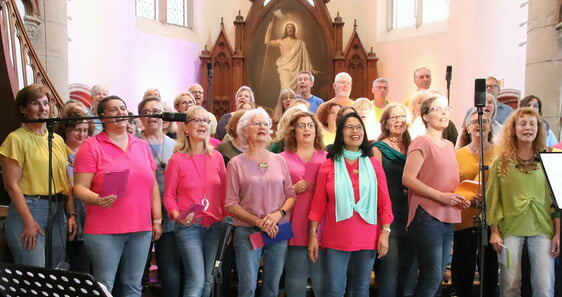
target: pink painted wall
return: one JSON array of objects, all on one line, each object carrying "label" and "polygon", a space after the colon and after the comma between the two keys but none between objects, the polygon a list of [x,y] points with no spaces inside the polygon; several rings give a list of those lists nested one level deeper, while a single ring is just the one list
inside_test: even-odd
[{"label": "pink painted wall", "polygon": [[68,25],[69,37],[69,83],[83,83],[87,85],[102,84],[107,86],[111,94],[117,95],[126,100],[129,109],[135,113],[145,90],[149,88],[156,88],[160,90],[163,99],[171,104],[177,94],[186,90],[189,85],[199,79],[199,54],[202,48],[201,43],[144,32],[137,29],[134,1],[90,0],[68,1],[68,14],[70,18]]}]

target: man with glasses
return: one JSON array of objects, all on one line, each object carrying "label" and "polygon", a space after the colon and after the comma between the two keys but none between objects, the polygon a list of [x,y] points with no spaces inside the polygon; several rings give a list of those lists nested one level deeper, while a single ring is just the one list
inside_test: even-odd
[{"label": "man with glasses", "polygon": [[382,77],[373,80],[372,91],[374,98],[371,102],[372,103],[375,116],[375,122],[378,122],[382,114],[383,110],[389,102],[386,100],[389,90],[389,85],[388,80]]},{"label": "man with glasses", "polygon": [[[195,105],[201,106],[205,108],[208,108],[205,106],[206,101],[204,95],[204,91],[203,87],[199,84],[198,83],[194,83],[189,86],[188,91],[190,93],[191,93],[195,100]],[[217,125],[217,121],[215,115],[211,112],[209,110],[209,116],[211,123],[210,129],[211,135],[213,138],[216,133]]]},{"label": "man with glasses", "polygon": [[[499,81],[495,77],[489,76],[486,79],[486,92],[494,96],[496,103],[497,109],[495,113],[494,118],[499,124],[503,124],[505,121],[513,111],[511,107],[497,100],[498,95],[500,90]],[[473,108],[472,107],[467,110],[465,117],[465,121],[469,116]]]},{"label": "man with glasses", "polygon": [[343,107],[348,106],[353,106],[354,101],[350,99],[350,96],[352,88],[352,78],[349,73],[343,72],[339,72],[341,73],[336,74],[334,81],[333,86],[335,92],[335,96],[331,99],[321,104],[316,112],[320,114],[320,110],[327,107],[327,103],[333,102],[338,104]]}]

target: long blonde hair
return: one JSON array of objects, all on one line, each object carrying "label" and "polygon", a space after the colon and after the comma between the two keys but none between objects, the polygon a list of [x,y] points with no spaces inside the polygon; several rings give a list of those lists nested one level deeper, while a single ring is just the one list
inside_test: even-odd
[{"label": "long blonde hair", "polygon": [[534,108],[530,107],[523,107],[514,111],[508,118],[504,124],[501,137],[499,143],[500,150],[498,156],[498,174],[500,178],[504,178],[508,176],[508,168],[515,165],[517,160],[517,152],[518,148],[517,143],[516,128],[517,120],[525,115],[531,115],[537,119],[537,135],[533,142],[532,146],[533,152],[535,155],[547,148],[546,141],[546,132],[542,118]]},{"label": "long blonde hair", "polygon": [[[183,153],[187,155],[191,155],[193,153],[193,149],[191,145],[190,138],[186,135],[185,130],[186,126],[191,119],[198,117],[209,120],[209,113],[203,107],[195,105],[189,108],[186,113],[187,115],[187,122],[179,124],[179,131],[174,151]],[[213,147],[209,142],[210,125],[209,127],[209,131],[204,141],[204,150],[205,154],[211,154]]]}]

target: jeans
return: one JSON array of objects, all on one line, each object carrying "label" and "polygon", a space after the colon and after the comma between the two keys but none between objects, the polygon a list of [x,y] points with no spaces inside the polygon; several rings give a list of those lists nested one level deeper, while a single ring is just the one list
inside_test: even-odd
[{"label": "jeans", "polygon": [[285,263],[285,292],[287,297],[303,297],[307,296],[307,281],[310,276],[312,283],[312,288],[315,296],[324,296],[323,291],[324,284],[323,277],[325,257],[325,252],[320,248],[318,260],[314,263],[308,258],[308,250],[306,246],[289,246],[287,252]]},{"label": "jeans", "polygon": [[534,297],[550,297],[554,296],[554,259],[551,253],[551,239],[545,235],[542,234],[533,236],[516,236],[510,235],[504,239],[504,245],[509,249],[511,264],[509,267],[500,264],[500,296],[505,297],[516,296],[520,296],[521,278],[521,263],[522,247],[525,241],[527,241],[530,265],[531,285]]},{"label": "jeans", "polygon": [[415,244],[411,238],[412,234],[409,232],[404,236],[393,236],[391,232],[389,239],[389,247],[388,252],[384,257],[380,259],[380,265],[379,269],[376,273],[376,277],[379,287],[378,296],[396,296],[413,295],[417,278],[417,265],[415,251]]},{"label": "jeans", "polygon": [[256,285],[257,283],[260,260],[263,254],[263,285],[261,291],[261,297],[278,297],[280,279],[283,271],[288,242],[287,240],[281,241],[261,248],[253,249],[249,238],[250,234],[261,231],[255,227],[235,227],[233,243],[234,245],[236,261],[239,279],[239,297],[250,297],[255,296]]},{"label": "jeans", "polygon": [[13,205],[14,204],[10,204],[6,219],[6,228],[5,226],[6,239],[16,264],[45,267],[46,263],[46,254],[45,237],[50,228],[52,236],[52,247],[51,252],[52,258],[52,266],[54,267],[60,262],[65,261],[65,248],[67,232],[64,210],[65,205],[64,201],[54,202],[52,209],[52,226],[47,226],[49,201],[27,196],[24,196],[28,208],[32,216],[44,232],[45,236],[37,233],[36,247],[32,249],[25,249],[22,242],[18,239],[22,233],[24,228],[23,221]]},{"label": "jeans", "polygon": [[124,296],[135,296],[139,297],[142,295],[141,288],[141,281],[151,241],[152,231],[142,231],[138,232],[115,234],[84,234],[84,243],[92,261],[92,268],[95,279],[105,285],[109,291],[113,290],[116,274],[119,267],[119,278],[121,287],[118,291]]},{"label": "jeans", "polygon": [[211,292],[212,276],[213,266],[219,242],[220,232],[220,224],[216,223],[208,227],[204,227],[198,223],[194,223],[188,227],[181,224],[176,224],[175,232],[178,249],[184,266],[185,280],[183,296],[186,297],[209,297]]},{"label": "jeans", "polygon": [[162,295],[165,296],[176,297],[183,296],[183,288],[185,284],[184,280],[185,276],[175,234],[175,232],[164,232],[161,236],[155,243],[155,254],[158,267],[158,276],[162,284]]},{"label": "jeans", "polygon": [[419,265],[419,273],[418,282],[415,295],[417,297],[434,297],[438,293],[450,254],[453,238],[453,224],[441,222],[426,212],[422,207],[418,207],[414,219],[410,226],[415,235],[417,253]]},{"label": "jeans", "polygon": [[[329,297],[344,297],[347,282],[350,286],[347,290],[349,294],[354,297],[369,297],[369,288],[371,273],[377,253],[375,250],[344,251],[327,248],[325,253],[326,255],[326,272],[324,281],[326,285],[324,293]],[[347,279],[349,270],[349,282]],[[348,270],[348,266],[353,268]]]}]

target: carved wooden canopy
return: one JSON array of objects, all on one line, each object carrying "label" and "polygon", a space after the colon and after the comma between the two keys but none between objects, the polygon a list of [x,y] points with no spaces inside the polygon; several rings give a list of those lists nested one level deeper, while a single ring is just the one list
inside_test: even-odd
[{"label": "carved wooden canopy", "polygon": [[[311,93],[327,101],[334,96],[332,82],[336,73],[344,71],[350,73],[353,78],[352,98],[371,97],[371,82],[378,77],[377,66],[378,59],[372,49],[367,54],[354,25],[354,31],[344,50],[343,43],[343,31],[344,23],[339,13],[333,20],[326,6],[327,0],[251,0],[252,5],[245,20],[240,13],[234,19],[235,31],[234,46],[230,43],[224,30],[224,25],[221,18],[221,31],[210,51],[205,47],[200,56],[201,63],[200,80],[204,88],[209,90],[209,83],[207,73],[207,64],[211,63],[214,69],[210,88],[211,110],[218,116],[234,109],[234,94],[241,85],[249,85],[255,93],[256,103],[263,106],[273,108],[276,104],[281,86],[288,84],[287,75],[295,72],[283,72],[288,67],[294,65],[283,61],[299,59],[309,60],[315,77],[315,84]],[[288,27],[289,22],[293,25],[294,31],[293,40],[303,40],[298,51],[293,48],[282,60],[281,47],[267,44],[267,31],[270,30],[269,40],[282,40],[289,34]]]}]

